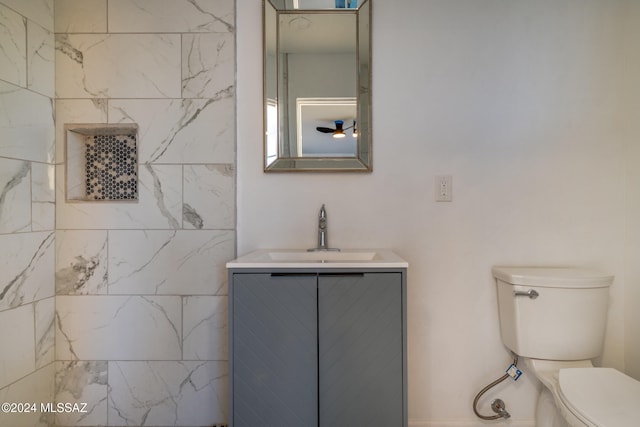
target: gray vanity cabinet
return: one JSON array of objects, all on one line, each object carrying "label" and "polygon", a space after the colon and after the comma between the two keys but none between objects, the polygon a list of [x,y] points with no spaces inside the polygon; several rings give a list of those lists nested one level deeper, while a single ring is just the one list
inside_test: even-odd
[{"label": "gray vanity cabinet", "polygon": [[230,270],[230,418],[232,427],[276,426],[281,427],[358,427],[402,427],[407,425],[406,406],[406,298],[405,271],[289,271],[254,272],[249,270]]}]

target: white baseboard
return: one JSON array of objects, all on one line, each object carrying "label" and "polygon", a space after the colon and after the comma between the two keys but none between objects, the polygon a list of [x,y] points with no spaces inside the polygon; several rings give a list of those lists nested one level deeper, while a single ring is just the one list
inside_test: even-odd
[{"label": "white baseboard", "polygon": [[493,421],[471,420],[461,420],[457,421],[443,420],[431,420],[409,419],[408,423],[409,427],[486,427],[490,426],[501,427],[535,427],[535,420],[509,420]]}]

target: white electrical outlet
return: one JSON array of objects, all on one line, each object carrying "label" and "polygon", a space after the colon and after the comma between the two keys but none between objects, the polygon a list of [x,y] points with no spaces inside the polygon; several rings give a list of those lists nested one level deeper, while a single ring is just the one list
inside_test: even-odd
[{"label": "white electrical outlet", "polygon": [[435,202],[452,202],[452,175],[435,175]]}]

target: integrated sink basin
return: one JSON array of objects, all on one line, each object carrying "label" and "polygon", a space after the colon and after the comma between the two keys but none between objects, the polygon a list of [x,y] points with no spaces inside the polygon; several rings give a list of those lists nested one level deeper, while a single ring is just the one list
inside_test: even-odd
[{"label": "integrated sink basin", "polygon": [[358,261],[370,261],[376,258],[377,253],[373,251],[360,251],[356,252],[346,251],[285,251],[281,252],[277,251],[272,251],[265,254],[272,260],[276,261],[303,262],[307,261],[318,262],[335,261],[335,262]]},{"label": "integrated sink basin", "polygon": [[266,249],[252,252],[226,264],[228,268],[285,268],[326,267],[355,268],[359,267],[376,268],[406,268],[409,264],[392,251],[384,249],[345,249],[338,251],[308,251],[304,249]]}]

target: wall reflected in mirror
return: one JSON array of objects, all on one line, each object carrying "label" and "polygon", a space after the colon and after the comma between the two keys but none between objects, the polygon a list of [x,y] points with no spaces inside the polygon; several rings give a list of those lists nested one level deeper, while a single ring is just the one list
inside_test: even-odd
[{"label": "wall reflected in mirror", "polygon": [[370,112],[370,5],[370,0],[360,1],[359,8],[356,1],[316,0],[264,0],[264,11],[265,171],[336,170],[371,171]]}]

